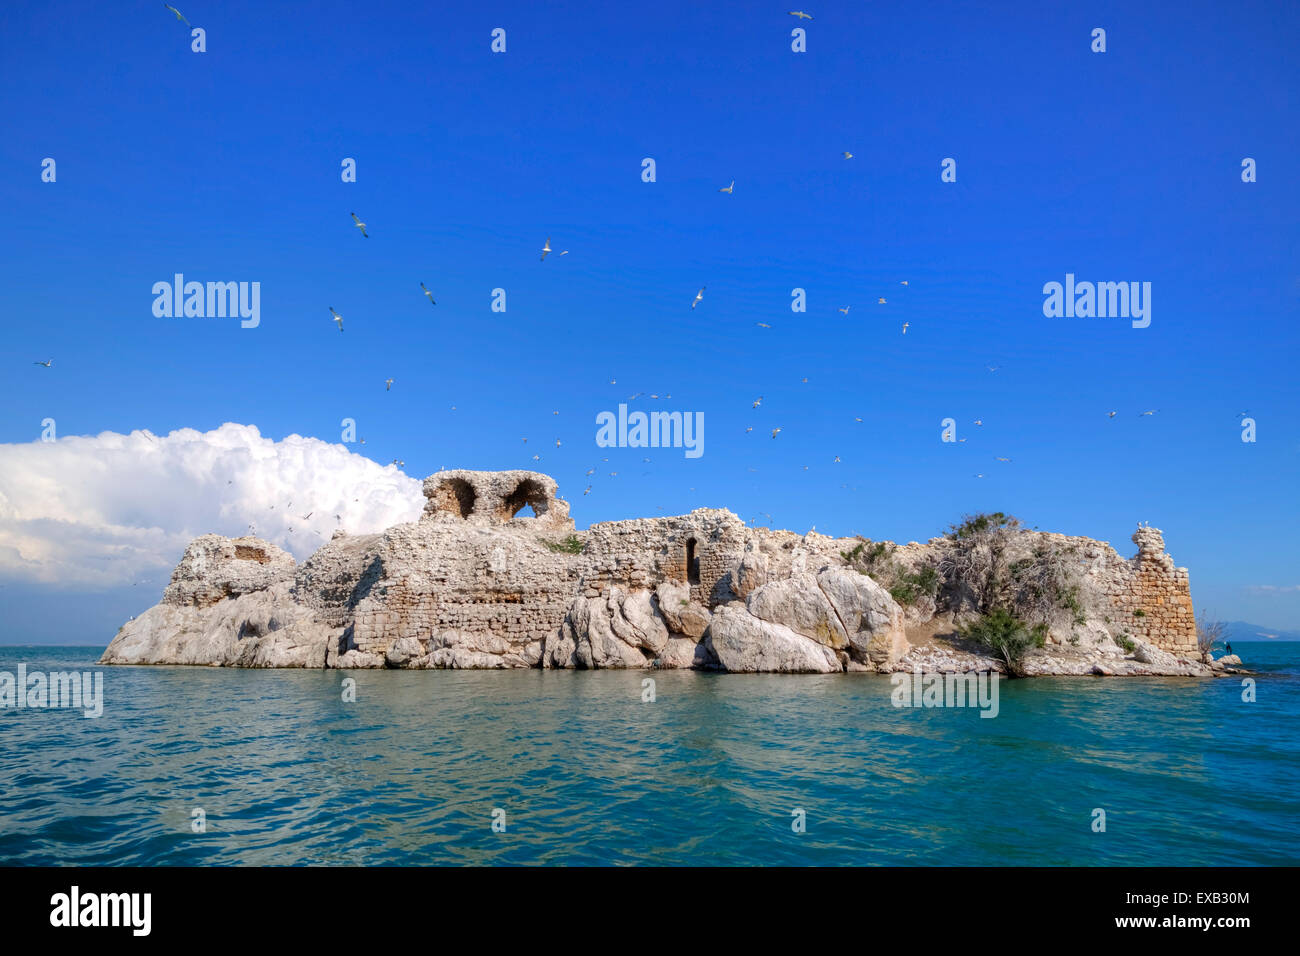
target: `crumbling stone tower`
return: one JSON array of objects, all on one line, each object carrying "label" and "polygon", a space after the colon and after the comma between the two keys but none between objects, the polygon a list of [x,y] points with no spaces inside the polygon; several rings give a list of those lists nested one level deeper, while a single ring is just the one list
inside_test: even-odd
[{"label": "crumbling stone tower", "polygon": [[1113,598],[1120,616],[1117,622],[1133,637],[1174,654],[1190,656],[1196,654],[1196,636],[1194,608],[1190,594],[1189,575],[1187,568],[1176,568],[1170,555],[1164,552],[1164,539],[1160,529],[1140,525],[1131,538],[1138,547],[1138,553],[1129,563],[1134,575],[1125,588]]}]

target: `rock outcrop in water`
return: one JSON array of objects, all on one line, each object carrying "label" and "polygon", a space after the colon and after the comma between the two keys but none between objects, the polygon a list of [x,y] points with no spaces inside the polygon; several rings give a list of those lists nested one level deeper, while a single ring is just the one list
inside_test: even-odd
[{"label": "rock outcrop in water", "polygon": [[[551,477],[538,473],[449,471],[424,480],[425,509],[420,521],[362,536],[340,533],[299,566],[281,548],[259,538],[204,535],[190,543],[160,603],[123,626],[102,657],[105,664],[192,664],[257,667],[404,668],[696,668],[743,672],[939,671],[1002,670],[1002,665],[956,637],[956,625],[972,615],[979,582],[963,579],[952,536],[898,547],[875,545],[900,583],[887,588],[859,563],[864,541],[749,527],[727,510],[699,509],[685,516],[600,523],[578,533]],[[1063,619],[1044,619],[1048,644],[1025,659],[1029,674],[1212,674],[1225,670],[1197,663],[1187,571],[1173,567],[1158,529],[1140,528],[1134,537],[1140,553],[1128,561],[1103,542],[1021,530],[1014,539],[1017,573],[1047,571],[1069,578],[1070,609]]]}]

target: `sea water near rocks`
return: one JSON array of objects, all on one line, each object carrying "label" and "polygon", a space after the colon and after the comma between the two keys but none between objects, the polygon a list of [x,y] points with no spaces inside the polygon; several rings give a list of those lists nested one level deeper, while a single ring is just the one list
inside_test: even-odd
[{"label": "sea water near rocks", "polygon": [[[1000,683],[999,716],[981,719],[978,709],[894,707],[889,677],[877,675],[732,675],[668,671],[327,671],[95,666],[101,647],[0,647],[0,671],[103,670],[105,711],[95,720],[71,710],[0,709],[0,864],[606,864],[1237,865],[1300,864],[1300,644],[1239,644],[1245,666],[1257,670],[1255,702],[1242,702],[1242,679],[1042,678]],[[343,701],[343,678],[356,680],[356,702]],[[1106,832],[1093,832],[1094,808],[1106,811]],[[655,679],[655,701],[642,702],[646,677]],[[505,832],[493,832],[494,810],[504,810]],[[195,809],[206,817],[206,831],[194,833]],[[805,813],[806,831],[791,829],[798,809]]]}]

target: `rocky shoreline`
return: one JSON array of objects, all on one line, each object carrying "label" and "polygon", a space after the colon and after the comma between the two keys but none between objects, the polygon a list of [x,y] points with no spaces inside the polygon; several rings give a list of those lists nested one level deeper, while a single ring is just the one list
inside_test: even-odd
[{"label": "rocky shoreline", "polygon": [[[301,564],[271,542],[255,537],[200,536],[188,546],[160,603],[122,626],[100,663],[313,668],[690,668],[742,673],[927,672],[1007,671],[1003,663],[960,636],[961,625],[976,616],[984,582],[978,561],[984,543],[955,534],[900,546],[749,527],[728,510],[700,509],[683,516],[601,523],[577,532],[552,478],[539,473],[453,471],[425,479],[426,510],[420,521],[365,535],[339,533]],[[1065,606],[1037,603],[1044,643],[1023,656],[1024,675],[1220,677],[1241,671],[1235,656],[1202,664],[1196,651],[1187,570],[1173,567],[1157,528],[1137,529],[1138,556],[1126,561],[1104,542],[1019,529],[996,539],[1019,601],[1040,596],[1049,577]]]}]

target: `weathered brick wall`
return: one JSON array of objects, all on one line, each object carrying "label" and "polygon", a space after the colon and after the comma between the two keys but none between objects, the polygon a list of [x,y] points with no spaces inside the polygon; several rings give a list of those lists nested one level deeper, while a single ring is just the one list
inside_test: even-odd
[{"label": "weathered brick wall", "polygon": [[1140,526],[1131,539],[1139,546],[1139,554],[1129,563],[1131,574],[1110,592],[1113,623],[1132,637],[1173,653],[1186,656],[1196,653],[1195,613],[1190,593],[1189,575],[1186,568],[1176,568],[1172,559],[1164,550],[1163,536],[1159,529]]},{"label": "weathered brick wall", "polygon": [[[585,551],[590,563],[584,575],[584,597],[608,596],[611,586],[625,589],[651,589],[664,580],[690,584],[690,599],[706,607],[712,607],[731,598],[729,575],[745,548],[745,526],[735,515],[725,510],[698,509],[687,515],[602,523],[590,527]],[[687,566],[688,543],[693,540],[699,575],[698,582],[690,581]]]}]

